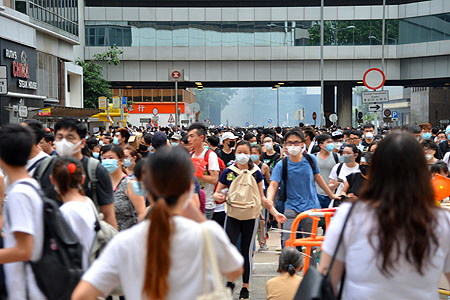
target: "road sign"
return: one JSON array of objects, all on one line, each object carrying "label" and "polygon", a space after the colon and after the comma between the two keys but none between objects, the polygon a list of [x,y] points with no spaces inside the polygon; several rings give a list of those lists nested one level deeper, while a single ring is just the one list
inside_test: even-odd
[{"label": "road sign", "polygon": [[248,123],[247,121],[245,124],[245,127],[249,127],[250,125],[249,121]]},{"label": "road sign", "polygon": [[172,114],[170,114],[168,121],[170,123],[174,123],[175,122],[174,118]]},{"label": "road sign", "polygon": [[50,116],[51,114],[51,108],[44,108],[38,111],[38,116]]},{"label": "road sign", "polygon": [[99,109],[106,109],[107,107],[107,98],[105,97],[99,97],[98,100]]},{"label": "road sign", "polygon": [[158,115],[159,111],[158,108],[155,107],[155,109],[154,107],[152,111],[153,115],[156,115],[154,116]]},{"label": "road sign", "polygon": [[335,122],[337,122],[338,118],[338,116],[337,115],[333,113],[333,115],[332,113],[329,117],[329,120],[334,123]]},{"label": "road sign", "polygon": [[190,108],[191,110],[194,114],[200,111],[200,105],[197,103],[192,103],[191,105],[190,103]]},{"label": "road sign", "polygon": [[113,97],[113,109],[120,109],[121,107],[121,101],[120,97]]},{"label": "road sign", "polygon": [[368,70],[367,70],[363,76],[363,81],[365,86],[370,89],[375,90],[380,88],[384,85],[385,81],[385,75],[383,71],[377,68],[372,68]]},{"label": "road sign", "polygon": [[122,97],[122,105],[127,105],[127,97]]},{"label": "road sign", "polygon": [[8,92],[8,82],[6,78],[0,78],[0,95],[6,95]]},{"label": "road sign", "polygon": [[383,105],[381,104],[370,104],[368,107],[368,111],[371,112],[381,112],[383,109]]},{"label": "road sign", "polygon": [[19,105],[18,109],[19,117],[24,118],[26,118],[28,115],[28,110],[27,106]]},{"label": "road sign", "polygon": [[363,118],[363,114],[364,113],[360,112],[358,114],[358,119],[362,119]]},{"label": "road sign", "polygon": [[267,123],[268,121],[268,124],[270,124],[274,121],[272,119],[268,119]]},{"label": "road sign", "polygon": [[317,119],[317,113],[315,112],[313,112],[312,117],[314,121]]},{"label": "road sign", "polygon": [[386,90],[382,91],[377,91],[363,92],[362,95],[362,101],[364,104],[371,103],[388,102],[389,100],[389,92]]},{"label": "road sign", "polygon": [[140,118],[140,123],[149,123],[150,122],[150,118]]},{"label": "road sign", "polygon": [[392,119],[393,121],[397,121],[398,119],[398,111],[392,111]]},{"label": "road sign", "polygon": [[385,113],[383,113],[386,118],[391,117],[391,110],[389,109],[385,109],[384,112]]},{"label": "road sign", "polygon": [[182,69],[169,69],[169,80],[172,81],[184,81],[184,70]]},{"label": "road sign", "polygon": [[152,119],[153,122],[157,123],[159,120],[159,116],[153,116]]},{"label": "road sign", "polygon": [[302,109],[296,110],[294,114],[294,116],[297,121],[304,120],[304,108]]}]

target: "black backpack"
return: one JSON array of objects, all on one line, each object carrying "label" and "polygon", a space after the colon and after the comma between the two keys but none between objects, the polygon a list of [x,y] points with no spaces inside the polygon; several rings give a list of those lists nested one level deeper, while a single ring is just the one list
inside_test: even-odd
[{"label": "black backpack", "polygon": [[35,276],[36,282],[41,291],[48,299],[55,300],[65,300],[70,299],[73,291],[80,280],[83,273],[82,264],[82,246],[70,226],[66,221],[60,211],[57,203],[53,200],[44,196],[42,192],[36,189],[31,183],[23,182],[36,190],[42,198],[43,202],[44,238],[42,256],[38,261],[33,262],[29,262]]}]

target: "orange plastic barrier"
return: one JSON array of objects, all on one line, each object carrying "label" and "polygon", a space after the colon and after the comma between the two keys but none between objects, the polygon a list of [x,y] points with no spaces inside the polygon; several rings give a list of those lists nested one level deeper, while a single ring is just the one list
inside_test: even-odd
[{"label": "orange plastic barrier", "polygon": [[[319,221],[321,217],[325,218],[326,228],[328,228],[331,218],[336,212],[336,208],[331,208],[327,209],[315,209],[309,210],[299,214],[295,219],[291,227],[290,238],[286,241],[285,246],[290,246],[294,247],[299,246],[306,246],[305,254],[306,254],[304,262],[303,273],[305,274],[308,268],[309,268],[311,252],[312,247],[320,247],[322,244],[325,236],[317,236],[317,230]],[[298,227],[301,220],[306,218],[311,218],[313,221],[312,229],[310,237],[296,239],[296,232],[298,231]]]},{"label": "orange plastic barrier", "polygon": [[435,195],[435,199],[438,205],[440,205],[440,201],[450,196],[450,178],[442,176],[438,174],[435,174],[433,179],[432,180],[432,184],[434,189]]}]

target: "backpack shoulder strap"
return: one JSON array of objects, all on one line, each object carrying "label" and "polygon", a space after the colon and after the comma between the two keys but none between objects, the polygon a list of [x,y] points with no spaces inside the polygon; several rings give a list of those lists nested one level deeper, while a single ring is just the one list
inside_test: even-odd
[{"label": "backpack shoulder strap", "polygon": [[96,170],[99,163],[99,161],[98,160],[91,157],[88,159],[87,168],[87,173],[90,183],[91,190],[92,194],[92,199],[97,208],[98,206],[97,187],[98,179],[96,175]]},{"label": "backpack shoulder strap", "polygon": [[42,177],[50,165],[53,160],[53,157],[46,157],[45,159],[41,160],[40,164],[35,168],[37,168],[33,176],[40,184],[41,182]]},{"label": "backpack shoulder strap", "polygon": [[315,168],[315,164],[313,160],[310,155],[310,154],[305,153],[303,154],[305,158],[306,158],[312,169],[312,170],[314,174]]},{"label": "backpack shoulder strap", "polygon": [[336,164],[339,163],[339,158],[337,153],[336,152],[332,152],[332,154]]},{"label": "backpack shoulder strap", "polygon": [[241,174],[241,170],[239,169],[234,165],[231,166],[227,168],[229,168],[229,169],[235,172],[239,175]]},{"label": "backpack shoulder strap", "polygon": [[343,163],[340,163],[337,169],[337,177],[339,177],[339,175],[342,169],[343,165]]},{"label": "backpack shoulder strap", "polygon": [[255,166],[248,172],[252,175],[258,171],[258,168]]},{"label": "backpack shoulder strap", "polygon": [[283,189],[283,193],[282,200],[284,203],[287,199],[287,187],[288,169],[288,157],[286,157],[282,159],[282,175]]}]

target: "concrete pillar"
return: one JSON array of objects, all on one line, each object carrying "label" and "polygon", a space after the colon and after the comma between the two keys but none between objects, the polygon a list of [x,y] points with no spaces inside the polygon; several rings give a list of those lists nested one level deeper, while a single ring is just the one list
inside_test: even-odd
[{"label": "concrete pillar", "polygon": [[351,127],[352,125],[352,83],[339,83],[337,87],[337,96],[338,118],[338,125],[342,127]]},{"label": "concrete pillar", "polygon": [[325,85],[324,88],[324,108],[326,123],[326,127],[330,127],[332,124],[329,120],[329,116],[335,112],[336,111],[335,106],[335,86],[333,85]]}]

